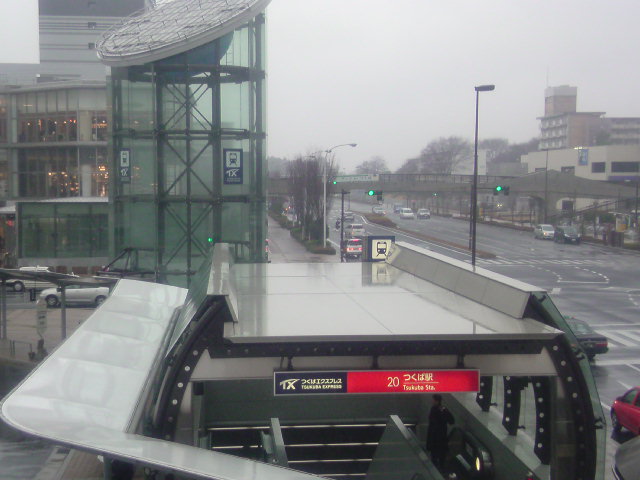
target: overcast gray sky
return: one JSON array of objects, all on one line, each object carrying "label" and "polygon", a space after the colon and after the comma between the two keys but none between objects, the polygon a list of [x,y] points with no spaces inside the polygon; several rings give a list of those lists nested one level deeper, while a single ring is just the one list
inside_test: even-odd
[{"label": "overcast gray sky", "polygon": [[38,37],[38,0],[0,0],[0,63],[35,63],[39,62]]},{"label": "overcast gray sky", "polygon": [[[417,154],[430,141],[442,136],[459,135],[473,140],[475,85],[495,83],[496,91],[480,95],[480,138],[503,137],[512,142],[526,141],[539,133],[536,117],[543,115],[544,87],[565,84],[578,86],[578,109],[584,111],[605,111],[610,116],[640,116],[640,74],[638,22],[640,11],[639,0],[455,0],[273,0],[268,8],[268,103],[269,155],[289,157],[356,141],[359,147],[336,149],[338,161],[348,172],[363,161],[380,154],[393,169]],[[37,0],[0,0],[0,63],[29,59],[30,46],[38,45],[33,26]]]},{"label": "overcast gray sky", "polygon": [[538,134],[538,120],[543,113],[545,87],[566,84],[578,86],[578,109],[584,111],[606,111],[608,116],[640,116],[640,74],[638,21],[640,17],[640,3],[636,0],[483,0],[430,1],[426,0],[273,0],[268,9],[269,155],[290,157],[342,143],[358,142],[357,149],[343,148],[336,151],[339,162],[347,171],[374,155],[380,155],[395,169],[406,159],[417,155],[430,140],[455,134],[473,140],[475,105],[474,85],[495,83],[496,91],[480,95],[480,138],[503,137],[512,142],[526,141]]}]

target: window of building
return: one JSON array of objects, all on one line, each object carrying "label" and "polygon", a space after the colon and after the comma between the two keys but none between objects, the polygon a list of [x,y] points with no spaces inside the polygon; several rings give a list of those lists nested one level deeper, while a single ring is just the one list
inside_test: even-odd
[{"label": "window of building", "polygon": [[28,198],[51,198],[80,196],[80,188],[78,174],[78,167],[77,148],[35,148],[33,149],[22,149],[18,151],[18,196]]},{"label": "window of building", "polygon": [[593,162],[591,165],[591,172],[594,173],[604,173],[605,171],[605,162]]},{"label": "window of building", "polygon": [[640,172],[640,162],[611,162],[611,173],[630,172]]},{"label": "window of building", "polygon": [[575,172],[575,167],[573,166],[564,166],[566,167],[561,167],[561,172],[563,173],[567,173],[574,174]]}]

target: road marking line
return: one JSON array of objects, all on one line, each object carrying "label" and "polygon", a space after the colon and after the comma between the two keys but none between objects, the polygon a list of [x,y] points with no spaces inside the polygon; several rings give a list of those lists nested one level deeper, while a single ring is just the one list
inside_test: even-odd
[{"label": "road marking line", "polygon": [[611,339],[628,347],[633,347],[639,345],[635,342],[633,342],[621,336],[611,332],[607,331],[606,334],[601,332],[602,331],[597,331],[597,333],[599,333]]},{"label": "road marking line", "polygon": [[559,280],[556,282],[561,283],[565,283],[584,284],[608,284],[608,282],[606,281],[579,281],[563,280]]},{"label": "road marking line", "polygon": [[598,359],[596,362],[598,366],[621,366],[639,362],[639,358],[631,358],[627,357],[627,358],[614,359],[610,360],[602,360]]},{"label": "road marking line", "polygon": [[605,410],[610,411],[611,409],[611,407],[602,402],[600,402],[601,405]]},{"label": "road marking line", "polygon": [[561,288],[553,287],[550,293],[556,295],[560,294],[562,289]]},{"label": "road marking line", "polygon": [[619,379],[618,382],[619,383],[626,389],[627,389],[627,390],[632,388],[631,385],[626,384],[622,382]]},{"label": "road marking line", "polygon": [[640,372],[640,368],[635,366],[636,365],[628,364],[627,365],[627,366],[635,370]]},{"label": "road marking line", "polygon": [[639,335],[633,331],[627,330],[619,330],[616,332],[623,334],[628,337],[639,342],[640,342],[640,335]]}]

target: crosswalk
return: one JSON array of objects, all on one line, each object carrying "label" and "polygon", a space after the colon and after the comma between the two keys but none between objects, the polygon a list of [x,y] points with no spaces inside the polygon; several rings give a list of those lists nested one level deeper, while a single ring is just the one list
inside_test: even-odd
[{"label": "crosswalk", "polygon": [[480,259],[476,262],[480,265],[491,266],[542,266],[556,265],[567,266],[601,266],[610,264],[606,259],[524,259],[518,260],[499,257],[495,259]]},{"label": "crosswalk", "polygon": [[602,329],[596,328],[596,332],[608,338],[609,348],[632,347],[636,347],[640,346],[640,330],[637,329],[633,330],[622,330]]}]

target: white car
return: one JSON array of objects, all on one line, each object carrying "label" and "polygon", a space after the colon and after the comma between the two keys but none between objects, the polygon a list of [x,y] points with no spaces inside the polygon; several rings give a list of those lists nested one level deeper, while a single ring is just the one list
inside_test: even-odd
[{"label": "white car", "polygon": [[[38,279],[7,279],[6,282],[7,287],[11,287],[16,292],[22,292],[26,289],[33,289],[31,288],[39,289],[48,288],[54,286],[53,283]],[[20,271],[27,272],[51,272],[50,267],[32,266],[26,266],[18,268]]]},{"label": "white car", "polygon": [[[65,290],[65,302],[69,305],[91,305],[100,306],[110,294],[108,287],[89,287],[77,285],[68,285]],[[55,307],[61,305],[61,292],[56,287],[43,290],[40,294],[40,298],[45,302],[48,307]]]},{"label": "white car", "polygon": [[399,215],[401,219],[415,219],[415,215],[412,209],[410,208],[404,208],[400,209]]},{"label": "white car", "polygon": [[549,224],[539,224],[534,229],[534,239],[547,239],[554,240],[555,230],[553,226]]},{"label": "white car", "polygon": [[362,224],[355,223],[350,225],[345,228],[345,237],[347,238],[362,237],[365,235],[365,230],[363,224]]}]

